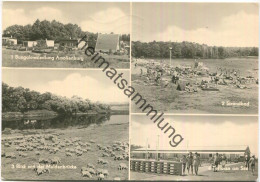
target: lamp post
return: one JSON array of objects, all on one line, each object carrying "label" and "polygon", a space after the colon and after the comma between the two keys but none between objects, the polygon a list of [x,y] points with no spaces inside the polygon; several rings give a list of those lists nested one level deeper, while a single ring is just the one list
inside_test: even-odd
[{"label": "lamp post", "polygon": [[159,141],[160,135],[157,135],[158,139],[157,144],[157,149],[156,147],[157,152],[156,150],[157,154],[157,161],[159,161],[159,152],[158,154],[159,146]]},{"label": "lamp post", "polygon": [[171,58],[172,54],[171,56],[172,52],[172,47],[169,47],[170,53],[170,66],[172,66]]}]

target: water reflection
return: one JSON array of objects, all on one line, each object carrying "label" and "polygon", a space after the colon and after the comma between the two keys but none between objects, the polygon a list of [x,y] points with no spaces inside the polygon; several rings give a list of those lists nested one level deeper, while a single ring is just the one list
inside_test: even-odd
[{"label": "water reflection", "polygon": [[64,128],[64,129],[69,127],[78,126],[82,128],[90,126],[91,124],[95,124],[100,125],[106,123],[113,123],[111,124],[117,123],[128,122],[128,115],[78,115],[76,116],[60,116],[52,118],[25,118],[18,120],[7,120],[3,119],[2,122],[2,131],[6,128],[22,130],[27,129],[48,129],[53,128],[51,129],[60,128]]}]

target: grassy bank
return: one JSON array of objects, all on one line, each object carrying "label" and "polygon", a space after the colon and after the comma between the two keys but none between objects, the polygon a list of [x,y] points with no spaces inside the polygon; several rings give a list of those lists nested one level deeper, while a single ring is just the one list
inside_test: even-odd
[{"label": "grassy bank", "polygon": [[[83,51],[58,52],[45,54],[46,53],[34,53],[30,51],[24,51],[12,50],[3,48],[2,53],[2,66],[5,67],[38,67],[59,68],[97,68],[98,64],[94,63],[91,59],[91,57],[87,57]],[[102,55],[103,59],[104,58],[110,63],[111,67],[118,68],[129,68],[130,66],[130,61],[128,56],[126,55]],[[83,61],[77,60],[64,61],[62,60],[29,60],[15,59],[15,55],[22,56],[40,56],[42,57],[46,55],[46,57],[52,57],[56,58],[57,56],[62,57],[70,56],[73,57],[73,56],[82,58]]]},{"label": "grassy bank", "polygon": [[[2,151],[7,152],[5,153],[12,152],[16,155],[16,159],[2,157],[2,179],[9,180],[80,180],[96,180],[97,176],[93,175],[93,178],[82,177],[81,172],[80,173],[82,167],[87,167],[87,163],[92,163],[95,167],[95,169],[100,168],[109,170],[109,176],[104,179],[108,180],[112,180],[116,177],[118,177],[122,180],[128,179],[128,170],[119,171],[118,167],[120,163],[125,163],[128,167],[128,161],[124,160],[116,161],[111,157],[102,157],[102,153],[105,152],[98,149],[97,144],[104,146],[111,146],[115,141],[124,142],[128,142],[128,137],[129,123],[116,123],[118,124],[100,125],[101,126],[93,125],[87,128],[77,128],[73,127],[65,130],[56,129],[38,130],[16,130],[15,134],[9,135],[2,135],[2,140],[9,137],[16,138],[17,136],[38,135],[43,136],[47,134],[57,135],[60,141],[71,140],[78,138],[84,143],[90,143],[90,147],[87,147],[88,151],[79,156],[74,154],[70,157],[66,156],[65,148],[75,148],[74,144],[70,146],[62,147],[56,154],[43,150],[38,151],[36,147],[33,151],[24,151],[23,153],[28,154],[25,157],[19,156],[19,152],[15,150],[16,146],[12,143],[9,147],[3,145],[7,142],[2,142]],[[59,165],[71,165],[76,166],[76,169],[51,169],[49,174],[48,172],[38,176],[32,169],[13,169],[11,164],[22,164],[26,166],[38,163],[39,158],[52,158],[55,157],[59,157],[61,162]],[[102,158],[108,161],[108,165],[97,164],[98,158]],[[122,154],[123,151],[115,151],[116,154]],[[40,155],[36,155],[35,151],[40,153]]]}]

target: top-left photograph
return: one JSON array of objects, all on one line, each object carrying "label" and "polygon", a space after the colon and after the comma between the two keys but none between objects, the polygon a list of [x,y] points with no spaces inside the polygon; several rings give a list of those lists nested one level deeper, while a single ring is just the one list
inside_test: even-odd
[{"label": "top-left photograph", "polygon": [[[118,2],[25,2],[16,2],[3,2],[2,23],[2,67],[27,67],[50,68],[99,68],[100,64],[97,60],[109,62],[110,66],[116,68],[129,69],[130,65],[130,3]],[[91,54],[87,54],[88,50]]]}]

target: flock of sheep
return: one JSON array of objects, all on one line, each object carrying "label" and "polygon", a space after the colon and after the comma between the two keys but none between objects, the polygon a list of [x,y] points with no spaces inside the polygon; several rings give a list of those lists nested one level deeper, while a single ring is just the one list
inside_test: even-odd
[{"label": "flock of sheep", "polygon": [[[38,162],[33,169],[37,175],[47,174],[50,173],[51,168],[43,168],[38,166],[43,165],[55,165],[62,164],[61,158],[57,156],[62,154],[66,157],[74,157],[81,156],[90,151],[101,153],[95,164],[88,163],[84,166],[77,166],[80,170],[82,177],[89,179],[94,179],[103,180],[108,178],[109,174],[108,168],[113,161],[121,161],[116,170],[120,171],[124,170],[128,171],[128,164],[129,158],[128,154],[129,150],[129,142],[121,142],[117,141],[110,145],[95,144],[96,142],[92,140],[87,141],[89,142],[84,142],[78,137],[62,139],[58,136],[61,134],[49,134],[41,135],[34,135],[9,138],[2,139],[2,152],[1,156],[6,158],[15,159],[19,156],[23,157],[27,157],[27,151],[31,151],[35,152],[35,156]],[[15,148],[16,152],[15,151],[9,152],[5,152],[8,147]],[[115,180],[120,180],[120,177],[111,178]],[[48,156],[54,156],[52,157],[46,157],[45,152],[49,153]]]}]

